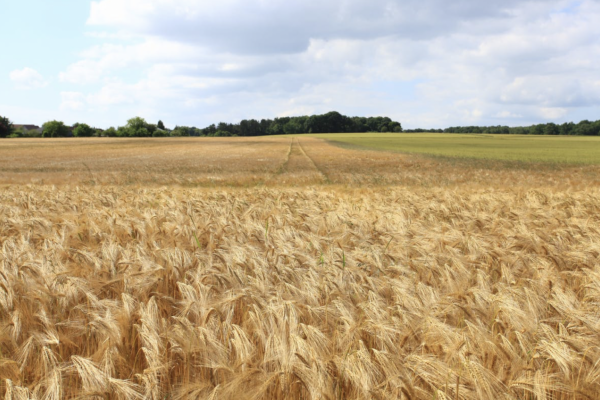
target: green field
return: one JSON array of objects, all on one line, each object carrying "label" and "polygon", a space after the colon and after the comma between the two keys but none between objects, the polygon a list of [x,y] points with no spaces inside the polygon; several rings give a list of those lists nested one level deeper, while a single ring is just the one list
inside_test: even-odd
[{"label": "green field", "polygon": [[514,135],[468,134],[416,133],[342,133],[340,134],[314,134],[310,136],[326,139],[333,142],[342,143],[380,150],[425,154],[438,156],[532,162],[566,163],[571,164],[600,164],[600,137],[564,136],[536,136]]}]

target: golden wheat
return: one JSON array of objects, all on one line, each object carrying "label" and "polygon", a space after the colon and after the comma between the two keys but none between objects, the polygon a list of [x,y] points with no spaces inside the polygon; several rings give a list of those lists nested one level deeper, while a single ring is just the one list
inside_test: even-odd
[{"label": "golden wheat", "polygon": [[[0,192],[0,393],[9,399],[111,398],[118,399],[542,399],[595,399],[600,391],[600,192],[594,188],[572,193],[550,189],[420,188],[283,188],[202,190],[178,188],[12,186]],[[289,148],[291,163],[296,151],[310,155],[310,148]]]},{"label": "golden wheat", "polygon": [[211,138],[107,138],[25,139],[0,141],[0,185],[13,184],[99,185],[159,187],[163,185],[174,185],[192,187],[247,187],[266,186],[271,187],[328,184],[359,186],[451,187],[458,185],[478,186],[484,188],[502,188],[518,186],[525,189],[545,187],[584,190],[589,186],[600,186],[600,165],[579,166],[527,164],[482,160],[448,160],[388,152],[338,147],[317,138],[274,136],[269,137]]}]

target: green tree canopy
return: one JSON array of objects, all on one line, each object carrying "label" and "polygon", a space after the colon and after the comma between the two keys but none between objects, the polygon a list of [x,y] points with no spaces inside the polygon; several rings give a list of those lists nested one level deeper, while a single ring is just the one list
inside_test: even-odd
[{"label": "green tree canopy", "polygon": [[233,135],[248,136],[290,134],[340,132],[378,132],[382,131],[397,132],[402,132],[402,127],[400,123],[392,120],[387,117],[350,117],[343,115],[335,111],[320,115],[285,117],[276,118],[272,120],[268,119],[263,119],[259,121],[253,119],[247,120],[246,119],[237,124],[220,123],[216,126],[212,125],[202,129],[202,134],[206,136],[212,136],[218,131],[226,131]]},{"label": "green tree canopy", "polygon": [[170,132],[170,136],[174,137],[189,136],[191,135],[193,128],[188,127],[184,126],[177,126]]},{"label": "green tree canopy", "polygon": [[127,136],[140,137],[149,136],[150,132],[148,128],[149,124],[143,118],[139,117],[135,117],[128,120],[126,126],[127,132]]},{"label": "green tree canopy", "polygon": [[169,131],[158,129],[151,134],[152,137],[169,137],[170,135]]},{"label": "green tree canopy", "polygon": [[70,132],[69,128],[61,121],[52,120],[54,121],[49,121],[43,124],[43,137],[65,137],[69,136]]},{"label": "green tree canopy", "polygon": [[129,133],[129,129],[124,126],[121,126],[117,128],[117,137],[125,137],[130,136]]},{"label": "green tree canopy", "polygon": [[14,130],[12,122],[6,117],[4,117],[0,116],[0,137],[4,138],[7,137],[12,134],[13,130]]},{"label": "green tree canopy", "polygon": [[108,137],[116,137],[117,135],[117,131],[114,127],[110,127],[104,131],[104,135]]},{"label": "green tree canopy", "polygon": [[95,130],[88,125],[84,123],[77,123],[73,131],[73,135],[76,137],[90,137],[94,135],[95,134]]},{"label": "green tree canopy", "polygon": [[153,124],[147,124],[146,128],[149,133],[150,137],[151,136],[158,130],[157,125]]},{"label": "green tree canopy", "polygon": [[544,135],[558,135],[560,132],[559,128],[556,124],[552,123],[549,123],[545,125],[544,130]]},{"label": "green tree canopy", "polygon": [[163,122],[161,121],[163,120],[159,120],[157,124],[157,128],[162,130],[166,130],[166,129]]}]

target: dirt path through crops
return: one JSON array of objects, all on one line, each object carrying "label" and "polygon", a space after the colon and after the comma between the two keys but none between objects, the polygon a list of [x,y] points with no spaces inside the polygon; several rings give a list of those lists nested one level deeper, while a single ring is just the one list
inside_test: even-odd
[{"label": "dirt path through crops", "polygon": [[282,165],[280,169],[272,178],[268,183],[271,184],[296,184],[300,185],[309,184],[320,184],[328,182],[327,178],[317,167],[313,161],[306,153],[297,137],[293,137],[290,142],[290,146],[288,156],[286,160]]}]

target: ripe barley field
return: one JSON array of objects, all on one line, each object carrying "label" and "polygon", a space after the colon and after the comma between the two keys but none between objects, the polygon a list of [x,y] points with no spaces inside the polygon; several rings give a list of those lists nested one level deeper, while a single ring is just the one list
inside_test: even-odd
[{"label": "ripe barley field", "polygon": [[77,140],[4,141],[0,143],[0,357],[0,394],[7,399],[554,399],[597,399],[600,392],[600,191],[597,166],[565,166],[434,159],[411,155],[337,147],[316,138],[280,138],[239,139]]}]

